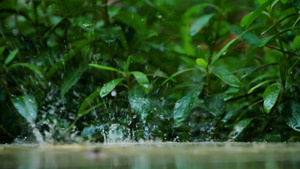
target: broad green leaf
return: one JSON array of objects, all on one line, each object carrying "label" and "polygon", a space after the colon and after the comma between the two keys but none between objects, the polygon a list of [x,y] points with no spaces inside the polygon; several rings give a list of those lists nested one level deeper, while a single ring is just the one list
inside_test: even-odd
[{"label": "broad green leaf", "polygon": [[254,117],[250,118],[244,119],[240,121],[235,125],[233,129],[230,133],[228,137],[228,139],[233,140],[235,140],[242,132],[255,118],[256,118],[258,117]]},{"label": "broad green leaf", "polygon": [[89,64],[90,66],[100,69],[112,71],[115,71],[122,74],[123,72],[117,69],[112,67],[106,66],[95,64]]},{"label": "broad green leaf", "polygon": [[1,57],[5,49],[5,46],[1,46],[3,47],[0,47],[0,57]]},{"label": "broad green leaf", "polygon": [[285,4],[289,1],[287,0],[281,0],[282,3]]},{"label": "broad green leaf", "polygon": [[220,79],[229,85],[235,87],[239,87],[241,83],[239,79],[234,75],[226,69],[224,68],[213,68],[212,71],[212,73],[218,77]]},{"label": "broad green leaf", "polygon": [[277,84],[273,84],[269,86],[268,86],[264,92],[263,94],[264,102],[264,110],[267,112],[265,113],[270,113],[271,110],[275,104],[278,98],[280,91],[280,86]]},{"label": "broad green leaf", "polygon": [[142,89],[143,88],[138,87],[134,87],[128,91],[128,100],[130,104],[131,109],[143,120],[145,119],[152,110],[151,103],[149,99],[146,96]]},{"label": "broad green leaf", "polygon": [[172,79],[176,76],[189,71],[196,70],[198,69],[196,68],[188,68],[190,69],[185,69],[181,71],[179,71],[173,74],[168,78],[164,81],[163,80],[162,85],[166,84],[168,81]]},{"label": "broad green leaf", "polygon": [[252,12],[244,17],[241,22],[241,26],[244,26],[249,27],[252,22],[263,12],[266,8],[274,2],[274,0],[269,0],[267,1],[261,5],[253,12]]},{"label": "broad green leaf", "polygon": [[201,66],[205,68],[209,65],[208,64],[204,59],[200,58],[198,58],[197,60],[196,58],[196,63]]},{"label": "broad green leaf", "polygon": [[224,99],[222,95],[209,95],[211,96],[206,96],[204,99],[204,104],[206,107],[206,108],[213,116],[218,117],[222,116],[224,114],[226,106]]},{"label": "broad green leaf", "polygon": [[258,46],[259,47],[263,47],[276,35],[273,35],[265,37],[259,41]]},{"label": "broad green leaf", "polygon": [[270,82],[275,81],[273,80],[267,80],[265,81],[260,83],[250,89],[247,93],[248,94],[252,93],[254,90]]},{"label": "broad green leaf", "polygon": [[27,63],[17,63],[13,64],[8,67],[8,71],[12,70],[12,69],[20,66],[25,67],[31,70],[37,74],[41,77],[44,78],[44,75],[38,67],[34,65]]},{"label": "broad green leaf", "polygon": [[85,99],[80,106],[77,112],[77,120],[84,115],[88,113],[87,111],[86,113],[86,109],[89,105],[90,104],[91,104],[96,97],[100,95],[100,92],[102,88],[99,88],[96,90]]},{"label": "broad green leaf", "polygon": [[131,72],[137,81],[139,85],[145,89],[146,93],[148,92],[150,88],[149,83],[149,81],[147,77],[144,73],[138,71],[134,71],[132,72]]},{"label": "broad green leaf", "polygon": [[21,115],[30,123],[34,122],[36,120],[37,116],[38,109],[37,104],[34,97],[33,97],[26,95],[24,96],[22,96],[11,99],[15,108],[16,108],[20,115]]},{"label": "broad green leaf", "polygon": [[283,116],[287,125],[293,129],[299,132],[300,132],[300,107],[299,103],[298,103],[294,101],[290,100],[285,103],[280,105],[279,107],[279,111]]},{"label": "broad green leaf", "polygon": [[115,79],[107,83],[101,88],[100,95],[102,97],[104,97],[110,93],[123,79],[124,78],[118,78],[120,79]]},{"label": "broad green leaf", "polygon": [[298,35],[294,38],[293,43],[293,47],[295,51],[300,50],[300,35]]},{"label": "broad green leaf", "polygon": [[209,21],[214,15],[215,14],[207,14],[209,15],[205,15],[196,20],[191,26],[190,31],[190,35],[192,36],[196,35],[199,31],[200,30],[205,26],[206,26]]},{"label": "broad green leaf", "polygon": [[17,49],[13,51],[8,55],[8,56],[5,61],[4,64],[7,65],[12,61],[18,52],[18,49]]},{"label": "broad green leaf", "polygon": [[60,91],[61,89],[60,97],[63,98],[67,92],[68,92],[70,88],[76,84],[81,77],[84,71],[84,69],[83,68],[79,68],[77,69],[73,72],[68,74],[66,78],[64,78],[61,84]]},{"label": "broad green leaf", "polygon": [[192,110],[193,106],[199,95],[202,89],[202,85],[197,87],[196,87],[192,89],[187,90],[181,99],[178,100],[175,104],[174,110],[173,112],[173,116],[175,123],[175,125],[177,125],[184,121],[188,116],[189,115],[191,110]]}]

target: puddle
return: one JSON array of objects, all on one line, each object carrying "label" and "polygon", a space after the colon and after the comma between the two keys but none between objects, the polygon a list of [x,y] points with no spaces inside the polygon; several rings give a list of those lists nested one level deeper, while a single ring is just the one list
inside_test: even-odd
[{"label": "puddle", "polygon": [[300,167],[300,144],[277,144],[255,143],[151,143],[133,144],[110,144],[88,145],[59,145],[55,146],[51,145],[0,145],[0,169],[32,169],[47,168],[51,169],[66,168],[90,169],[94,168],[101,169],[168,169],[233,169],[256,169],[260,168],[271,169],[284,169],[282,168],[297,169]]}]

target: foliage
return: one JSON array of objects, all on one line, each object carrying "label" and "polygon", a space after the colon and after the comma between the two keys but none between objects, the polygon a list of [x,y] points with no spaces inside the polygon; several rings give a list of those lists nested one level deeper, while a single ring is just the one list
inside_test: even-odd
[{"label": "foliage", "polygon": [[299,90],[300,80],[299,57],[300,53],[299,22],[300,0],[264,0],[250,1],[224,0],[204,1],[192,0],[187,2],[182,0],[143,0],[139,1],[123,0],[79,0],[75,1],[39,0],[1,0],[0,5],[0,71],[1,75],[0,98],[0,142],[5,143],[20,140],[32,142],[38,130],[46,142],[54,143],[63,142],[81,142],[85,140],[92,142],[110,141],[117,135],[120,140],[202,141],[293,141],[300,136],[299,129]]}]

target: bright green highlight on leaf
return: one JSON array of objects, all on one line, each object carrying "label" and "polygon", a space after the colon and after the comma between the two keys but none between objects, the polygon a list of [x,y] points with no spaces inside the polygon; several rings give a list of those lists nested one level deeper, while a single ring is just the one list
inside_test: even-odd
[{"label": "bright green highlight on leaf", "polygon": [[10,71],[15,68],[20,66],[25,67],[31,70],[35,73],[39,75],[40,77],[44,78],[44,75],[39,68],[39,67],[36,66],[28,63],[17,63],[13,64],[8,67],[8,71]]},{"label": "bright green highlight on leaf", "polygon": [[18,49],[17,49],[13,51],[8,55],[8,56],[5,61],[4,64],[7,65],[12,61],[18,52]]},{"label": "bright green highlight on leaf", "polygon": [[264,103],[264,109],[266,113],[270,113],[271,110],[274,106],[278,98],[280,91],[280,86],[277,84],[273,84],[269,86],[268,86],[264,92],[263,95],[264,101],[263,105]]},{"label": "bright green highlight on leaf", "polygon": [[196,20],[191,26],[190,31],[190,35],[192,36],[196,35],[199,31],[200,30],[205,26],[214,15],[215,14],[207,14],[209,15],[205,15]]},{"label": "bright green highlight on leaf", "polygon": [[196,61],[197,64],[205,68],[209,65],[208,64],[204,59],[200,58],[199,57]]},{"label": "bright green highlight on leaf", "polygon": [[100,69],[104,70],[115,71],[119,73],[123,73],[123,72],[117,69],[112,67],[106,66],[95,64],[89,64],[90,66]]},{"label": "bright green highlight on leaf", "polygon": [[29,123],[33,123],[36,120],[37,116],[38,109],[37,104],[34,97],[26,95],[24,96],[22,96],[11,99],[11,100],[13,103],[13,104],[18,111],[20,115],[22,115]]},{"label": "bright green highlight on leaf", "polygon": [[104,97],[110,93],[123,79],[124,78],[118,78],[120,79],[115,79],[105,84],[102,88],[100,92],[100,96],[103,97]]},{"label": "bright green highlight on leaf", "polygon": [[139,85],[145,89],[147,90],[145,91],[149,91],[148,89],[150,88],[149,83],[149,81],[147,77],[144,73],[138,71],[134,71],[132,72],[131,72],[137,81]]},{"label": "bright green highlight on leaf", "polygon": [[248,94],[252,93],[254,90],[270,82],[275,81],[273,80],[267,80],[265,81],[260,83],[250,89],[247,93]]},{"label": "bright green highlight on leaf", "polygon": [[233,129],[230,133],[228,138],[231,139],[235,140],[250,123],[256,118],[258,117],[254,117],[250,118],[244,119],[240,121],[235,125]]}]

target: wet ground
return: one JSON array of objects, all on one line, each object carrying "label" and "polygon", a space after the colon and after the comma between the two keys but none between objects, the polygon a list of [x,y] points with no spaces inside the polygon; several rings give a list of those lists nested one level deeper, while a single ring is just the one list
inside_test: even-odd
[{"label": "wet ground", "polygon": [[149,168],[158,169],[300,169],[300,144],[291,144],[243,143],[144,143],[142,144],[110,144],[86,145],[0,145],[0,169],[38,169],[42,168],[57,169],[65,168],[70,169],[151,169]]}]

